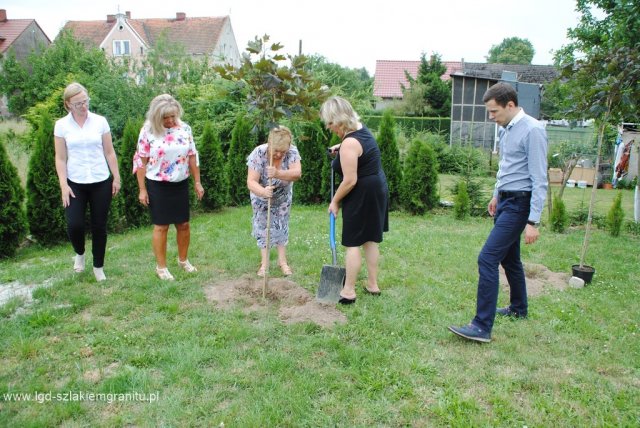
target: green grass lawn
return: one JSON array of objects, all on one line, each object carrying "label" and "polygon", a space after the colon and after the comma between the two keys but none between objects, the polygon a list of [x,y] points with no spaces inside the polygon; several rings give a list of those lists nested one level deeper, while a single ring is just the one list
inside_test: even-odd
[{"label": "green grass lawn", "polygon": [[[44,286],[34,291],[34,301],[15,298],[0,309],[0,426],[289,426],[532,426],[637,426],[640,419],[639,237],[628,233],[616,239],[601,230],[594,230],[586,261],[597,268],[593,283],[584,289],[551,290],[531,299],[528,320],[497,320],[491,345],[464,342],[447,331],[447,325],[467,323],[474,314],[477,273],[476,257],[492,224],[486,217],[457,222],[447,210],[419,217],[393,212],[389,231],[381,247],[380,298],[359,293],[356,305],[340,308],[349,321],[330,330],[311,323],[282,324],[273,305],[262,311],[247,312],[241,303],[225,311],[208,302],[203,289],[213,283],[253,274],[258,267],[259,253],[250,234],[250,208],[242,207],[193,217],[190,259],[200,270],[191,277],[173,268],[177,281],[163,284],[155,278],[149,228],[110,236],[105,269],[109,281],[97,284],[90,269],[84,274],[72,274],[72,249],[67,243],[47,250],[33,246],[21,250],[16,259],[0,262],[0,282]],[[295,272],[291,279],[314,294],[323,264],[330,263],[326,207],[294,207],[291,218],[290,263]],[[523,247],[523,261],[543,264],[553,271],[570,273],[570,266],[578,261],[583,232],[579,227],[557,236],[543,226],[538,244]],[[5,393],[56,393],[71,400],[15,401]],[[118,401],[118,394],[153,394],[154,401]],[[169,259],[175,260],[175,233],[170,233]],[[86,394],[113,394],[91,401]],[[499,305],[507,304],[508,297],[501,292]]]}]

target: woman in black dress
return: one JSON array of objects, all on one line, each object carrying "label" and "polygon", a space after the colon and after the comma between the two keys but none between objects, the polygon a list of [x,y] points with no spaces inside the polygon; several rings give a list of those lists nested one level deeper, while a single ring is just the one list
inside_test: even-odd
[{"label": "woman in black dress", "polygon": [[340,296],[340,304],[353,304],[356,299],[355,283],[361,267],[361,256],[360,247],[363,247],[368,273],[368,283],[364,291],[378,296],[380,292],[377,280],[379,251],[378,245],[383,239],[383,232],[388,231],[388,189],[385,175],[381,164],[380,151],[376,141],[371,132],[361,123],[358,115],[347,100],[336,96],[328,99],[321,107],[320,116],[327,128],[342,139],[342,143],[330,148],[331,153],[336,154],[331,167],[343,178],[329,206],[329,212],[337,216],[341,205],[343,213],[342,245],[346,247],[345,263],[346,267],[346,275],[345,284]]}]

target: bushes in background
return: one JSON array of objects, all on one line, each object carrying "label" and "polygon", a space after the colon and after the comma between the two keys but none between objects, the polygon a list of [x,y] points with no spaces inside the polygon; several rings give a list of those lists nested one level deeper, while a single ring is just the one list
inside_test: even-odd
[{"label": "bushes in background", "polygon": [[0,259],[14,256],[16,252],[27,232],[27,221],[25,212],[23,208],[23,203],[25,195],[21,185],[17,169],[10,161],[4,145],[4,141],[0,141]]}]

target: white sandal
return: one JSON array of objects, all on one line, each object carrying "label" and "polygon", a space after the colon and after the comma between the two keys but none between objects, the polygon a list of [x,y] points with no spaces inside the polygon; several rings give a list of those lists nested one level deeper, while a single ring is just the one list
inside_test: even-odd
[{"label": "white sandal", "polygon": [[160,267],[156,266],[156,272],[158,276],[161,280],[171,280],[169,281],[175,280],[173,276],[169,271],[167,267],[163,268],[158,268]]},{"label": "white sandal", "polygon": [[74,266],[73,268],[76,273],[79,273],[84,272],[85,268],[85,255],[83,254],[81,255],[77,254],[74,258]]},{"label": "white sandal", "polygon": [[186,272],[188,273],[192,273],[197,272],[197,268],[191,264],[188,260],[182,261],[178,259],[178,263],[181,268]]}]

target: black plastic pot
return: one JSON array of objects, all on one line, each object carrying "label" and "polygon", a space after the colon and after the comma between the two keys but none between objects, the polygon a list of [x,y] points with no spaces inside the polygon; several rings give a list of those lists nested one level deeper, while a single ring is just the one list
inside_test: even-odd
[{"label": "black plastic pot", "polygon": [[572,265],[572,275],[576,277],[580,278],[584,280],[585,284],[589,284],[592,280],[593,276],[595,272],[595,268],[585,265],[584,264],[581,268],[579,264],[575,264],[577,265]]}]

